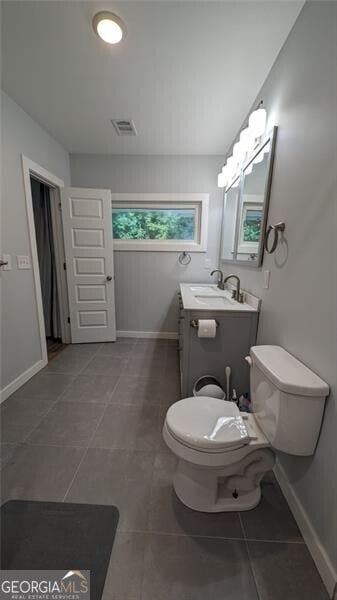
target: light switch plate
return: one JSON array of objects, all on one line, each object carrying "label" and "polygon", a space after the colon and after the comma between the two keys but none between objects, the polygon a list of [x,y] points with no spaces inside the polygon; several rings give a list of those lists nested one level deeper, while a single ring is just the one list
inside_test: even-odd
[{"label": "light switch plate", "polygon": [[7,254],[3,254],[0,258],[3,261],[8,263],[8,264],[1,267],[1,270],[4,271],[8,271],[12,269],[11,260],[11,255]]},{"label": "light switch plate", "polygon": [[19,255],[18,254],[17,259],[18,269],[30,269],[31,267],[30,258],[29,256]]},{"label": "light switch plate", "polygon": [[264,273],[264,287],[265,289],[269,289],[270,282],[271,272],[270,270],[265,270]]},{"label": "light switch plate", "polygon": [[206,258],[204,261],[204,269],[206,270],[210,270],[211,268],[211,259]]}]

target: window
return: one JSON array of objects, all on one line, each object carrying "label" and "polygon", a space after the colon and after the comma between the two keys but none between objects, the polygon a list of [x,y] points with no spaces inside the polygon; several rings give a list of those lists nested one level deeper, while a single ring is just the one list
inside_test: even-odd
[{"label": "window", "polygon": [[112,207],[112,218],[114,239],[129,240],[194,240],[195,232],[196,208],[172,208],[168,207],[162,208],[140,207],[134,207],[124,208]]},{"label": "window", "polygon": [[112,194],[112,224],[115,250],[175,251],[206,251],[206,241],[208,210],[208,194]]},{"label": "window", "polygon": [[243,242],[258,242],[260,238],[261,227],[262,217],[262,208],[251,209],[249,207],[246,211],[245,217],[243,225]]},{"label": "window", "polygon": [[263,207],[261,203],[257,204],[249,202],[244,202],[242,209],[240,230],[239,234],[238,253],[258,253],[258,244],[260,239],[263,214]]}]

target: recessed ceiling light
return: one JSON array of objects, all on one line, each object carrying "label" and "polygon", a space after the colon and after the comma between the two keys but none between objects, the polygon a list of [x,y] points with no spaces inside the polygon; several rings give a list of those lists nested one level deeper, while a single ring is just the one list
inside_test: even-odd
[{"label": "recessed ceiling light", "polygon": [[126,30],[125,24],[123,22],[118,16],[110,12],[106,11],[101,11],[94,16],[93,21],[93,27],[95,32],[101,39],[107,43],[112,44],[116,44],[121,41]]}]

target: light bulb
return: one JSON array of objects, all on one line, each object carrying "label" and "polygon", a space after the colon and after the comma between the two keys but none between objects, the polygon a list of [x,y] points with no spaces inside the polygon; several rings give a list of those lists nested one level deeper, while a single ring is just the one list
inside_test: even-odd
[{"label": "light bulb", "polygon": [[121,19],[116,15],[107,11],[103,11],[96,14],[93,19],[93,26],[94,30],[100,38],[104,41],[109,44],[115,44],[119,43],[122,39],[125,31],[125,26]]},{"label": "light bulb", "polygon": [[224,176],[222,172],[221,171],[218,175],[218,187],[220,188],[224,188],[226,184],[226,181]]},{"label": "light bulb", "polygon": [[233,150],[233,156],[237,163],[238,163],[244,158],[245,154],[245,150],[243,146],[240,142],[236,142],[234,145]]},{"label": "light bulb", "polygon": [[[224,165],[220,174],[221,175],[220,182],[224,185],[222,185],[218,187],[226,187],[227,184],[230,176],[227,165]],[[219,179],[218,180],[219,182]]]},{"label": "light bulb", "polygon": [[226,165],[228,174],[230,177],[233,173],[236,167],[236,162],[233,156],[230,156],[227,160]]},{"label": "light bulb", "polygon": [[237,164],[237,160],[233,157],[235,156],[230,156],[227,160],[226,165],[227,169],[226,174],[227,172],[227,180],[228,182],[232,180],[236,174],[238,168]]},{"label": "light bulb", "polygon": [[246,153],[250,153],[253,149],[255,144],[254,139],[250,130],[248,126],[247,128],[243,129],[240,135],[240,142]]},{"label": "light bulb", "polygon": [[249,128],[251,135],[255,138],[260,137],[264,132],[266,127],[267,113],[264,108],[258,108],[250,115],[249,120]]}]

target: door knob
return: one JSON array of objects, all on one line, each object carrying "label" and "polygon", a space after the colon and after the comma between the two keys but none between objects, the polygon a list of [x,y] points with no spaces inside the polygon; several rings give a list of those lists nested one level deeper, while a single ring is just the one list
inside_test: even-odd
[{"label": "door knob", "polygon": [[106,279],[108,282],[112,281],[112,276],[107,276]]}]

